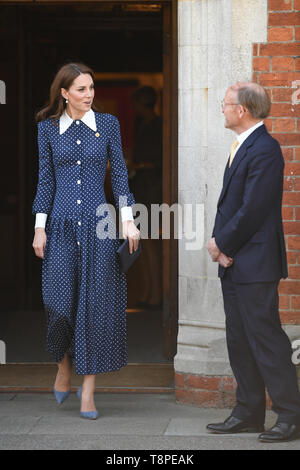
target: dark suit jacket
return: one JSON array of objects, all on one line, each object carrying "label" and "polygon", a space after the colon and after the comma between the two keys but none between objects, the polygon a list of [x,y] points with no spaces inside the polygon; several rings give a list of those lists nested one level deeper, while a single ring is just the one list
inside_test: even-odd
[{"label": "dark suit jacket", "polygon": [[273,281],[288,277],[286,254],[281,211],[282,202],[284,161],[279,143],[267,132],[266,127],[262,125],[253,131],[238,149],[230,169],[227,163],[224,175],[223,186],[218,202],[213,235],[217,245],[222,252],[235,260],[230,268],[224,268],[219,264],[219,277],[223,277],[226,269],[230,269],[235,282],[248,282]]}]

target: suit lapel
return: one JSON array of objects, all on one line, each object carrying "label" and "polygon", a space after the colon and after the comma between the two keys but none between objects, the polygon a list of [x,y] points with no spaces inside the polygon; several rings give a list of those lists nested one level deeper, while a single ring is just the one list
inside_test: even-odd
[{"label": "suit lapel", "polygon": [[247,151],[250,146],[252,146],[255,141],[262,133],[267,132],[265,125],[261,125],[256,129],[250,135],[243,143],[238,150],[233,160],[231,167],[229,169],[229,160],[225,170],[223,187],[221,192],[217,206],[219,207],[220,204],[225,195],[226,191],[228,187],[232,176],[243,159],[247,155]]}]

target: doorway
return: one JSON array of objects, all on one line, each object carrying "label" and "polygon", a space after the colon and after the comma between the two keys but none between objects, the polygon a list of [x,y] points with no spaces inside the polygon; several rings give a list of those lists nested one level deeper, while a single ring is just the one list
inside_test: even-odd
[{"label": "doorway", "polygon": [[[162,200],[170,205],[176,201],[177,183],[176,147],[177,125],[176,118],[176,57],[173,45],[176,31],[174,5],[170,2],[121,3],[100,1],[91,3],[32,3],[2,6],[1,31],[9,46],[0,59],[6,66],[1,78],[7,83],[7,101],[5,107],[1,107],[3,123],[14,122],[18,137],[14,140],[12,131],[7,124],[6,146],[12,157],[6,165],[8,190],[3,196],[10,210],[2,211],[1,217],[8,229],[2,236],[2,247],[14,242],[17,250],[1,250],[9,274],[3,276],[1,289],[5,301],[2,305],[0,337],[6,344],[6,363],[45,363],[54,362],[44,350],[44,333],[45,323],[41,294],[41,260],[35,257],[31,247],[33,234],[34,219],[31,214],[31,206],[36,187],[38,167],[36,137],[35,111],[43,106],[48,94],[50,84],[58,67],[68,61],[83,61],[95,70],[96,98],[102,110],[116,115],[120,119],[124,155],[129,171],[132,166],[136,123],[137,119],[132,109],[130,97],[134,91],[144,86],[152,87],[157,95],[155,110],[162,120]],[[177,251],[176,240],[154,240],[160,245],[157,249],[162,261],[157,272],[161,286],[161,303],[157,308],[149,309],[140,305],[138,293],[142,290],[139,282],[144,263],[136,264],[127,275],[128,291],[128,362],[132,364],[150,364],[171,365],[176,351],[177,327]],[[134,177],[128,183],[134,187]],[[18,90],[14,97],[11,89]]]}]

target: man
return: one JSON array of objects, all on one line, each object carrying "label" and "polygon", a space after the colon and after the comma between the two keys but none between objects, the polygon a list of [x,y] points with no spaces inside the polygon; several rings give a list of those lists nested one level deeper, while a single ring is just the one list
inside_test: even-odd
[{"label": "man", "polygon": [[[267,131],[262,120],[268,116],[271,106],[269,96],[259,84],[247,82],[234,84],[226,92],[221,108],[225,118],[225,126],[237,134],[225,171],[222,191],[219,198],[212,237],[207,247],[213,261],[219,263],[219,275],[221,282],[226,320],[226,337],[230,364],[237,382],[236,405],[224,423],[209,424],[206,428],[217,433],[262,432],[259,436],[260,441],[275,442],[291,440],[300,435],[300,401],[295,368],[291,361],[292,351],[290,341],[281,326],[278,310],[278,286],[280,279],[288,276],[281,211],[284,161],[279,144]],[[278,415],[276,424],[268,431],[264,431],[265,411],[265,387],[272,401],[272,408]]]}]

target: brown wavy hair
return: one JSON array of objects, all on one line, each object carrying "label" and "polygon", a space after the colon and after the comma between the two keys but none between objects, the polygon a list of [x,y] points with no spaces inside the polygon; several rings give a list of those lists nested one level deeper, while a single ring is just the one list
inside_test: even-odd
[{"label": "brown wavy hair", "polygon": [[[87,73],[91,75],[91,76],[94,81],[94,73],[92,69],[83,63],[78,63],[70,62],[72,63],[67,63],[60,67],[54,78],[50,87],[50,94],[47,102],[42,109],[35,114],[35,121],[38,122],[45,119],[52,118],[55,125],[58,125],[55,120],[62,115],[66,106],[65,101],[61,93],[61,88],[68,90],[78,75]],[[99,111],[93,101],[91,108],[95,111]]]}]

